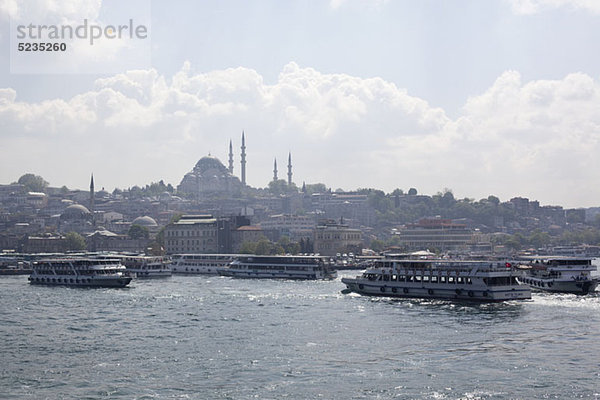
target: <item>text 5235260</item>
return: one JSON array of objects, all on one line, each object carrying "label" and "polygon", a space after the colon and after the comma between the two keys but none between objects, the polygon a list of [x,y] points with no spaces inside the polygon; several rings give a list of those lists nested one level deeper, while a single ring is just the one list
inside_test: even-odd
[{"label": "text 5235260", "polygon": [[62,43],[56,42],[57,43],[45,42],[19,42],[17,46],[17,51],[34,52],[62,52],[66,51],[67,47],[66,43]]}]

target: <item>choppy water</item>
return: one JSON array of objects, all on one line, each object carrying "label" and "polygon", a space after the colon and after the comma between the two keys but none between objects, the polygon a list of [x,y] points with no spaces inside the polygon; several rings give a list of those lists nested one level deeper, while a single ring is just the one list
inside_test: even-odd
[{"label": "choppy water", "polygon": [[[532,301],[482,305],[456,304],[443,301],[392,300],[339,294],[344,285],[338,280],[313,282],[262,280],[237,280],[221,277],[175,277],[158,280],[136,280],[126,289],[83,289],[59,287],[30,286],[25,277],[0,277],[0,397],[4,399],[104,399],[314,399],[541,399],[600,399],[600,295],[585,296],[534,294]],[[357,274],[344,271],[341,276]]]}]

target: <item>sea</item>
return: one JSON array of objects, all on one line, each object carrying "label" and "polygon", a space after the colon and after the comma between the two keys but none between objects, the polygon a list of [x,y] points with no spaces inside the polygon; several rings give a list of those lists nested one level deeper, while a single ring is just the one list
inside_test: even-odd
[{"label": "sea", "polygon": [[358,271],[340,271],[335,281],[246,280],[214,276],[176,276],[161,279],[135,280],[124,289],[91,289],[29,285],[26,276],[0,276],[0,399],[600,399],[600,292],[586,296],[534,293],[532,300],[490,304],[474,304],[443,301],[372,298],[342,293],[341,277],[357,275]]}]

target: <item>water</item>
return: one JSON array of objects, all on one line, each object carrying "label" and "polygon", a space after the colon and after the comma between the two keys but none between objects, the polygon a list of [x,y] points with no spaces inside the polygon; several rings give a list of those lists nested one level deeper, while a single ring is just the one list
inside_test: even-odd
[{"label": "water", "polygon": [[[586,296],[535,294],[531,301],[480,305],[420,300],[393,300],[340,294],[341,280],[309,282],[264,280],[237,280],[223,277],[181,276],[157,280],[136,280],[126,289],[91,289],[31,286],[23,276],[0,278],[0,398],[7,399],[395,399],[533,399],[600,398],[600,295]],[[357,273],[348,271],[339,275],[351,276]]]}]

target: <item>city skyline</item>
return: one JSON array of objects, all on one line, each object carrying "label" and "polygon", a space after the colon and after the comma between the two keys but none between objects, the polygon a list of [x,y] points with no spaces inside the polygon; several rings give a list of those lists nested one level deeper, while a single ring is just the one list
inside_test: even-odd
[{"label": "city skyline", "polygon": [[[273,175],[273,159],[294,152],[294,182],[323,183],[334,190],[415,188],[429,196],[449,187],[457,197],[480,199],[492,194],[504,200],[519,196],[568,207],[591,207],[600,205],[600,145],[599,84],[600,58],[593,46],[599,36],[600,7],[589,2],[562,0],[472,2],[464,0],[445,3],[336,0],[326,3],[231,2],[171,3],[152,2],[152,67],[115,74],[79,75],[11,75],[6,58],[0,71],[0,138],[4,152],[0,170],[0,183],[7,184],[30,172],[44,177],[51,185],[85,189],[91,171],[101,176],[108,191],[162,180],[176,185],[199,158],[210,153],[227,164],[229,137],[238,152],[240,132],[245,131],[248,143],[247,184],[265,188]],[[37,1],[38,16],[102,19],[114,3],[74,2],[62,10],[52,9],[47,1]],[[0,48],[8,55],[11,17],[17,21],[28,11],[26,3],[0,2]],[[239,172],[239,152],[234,163]]]}]

